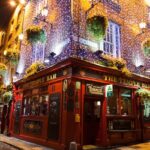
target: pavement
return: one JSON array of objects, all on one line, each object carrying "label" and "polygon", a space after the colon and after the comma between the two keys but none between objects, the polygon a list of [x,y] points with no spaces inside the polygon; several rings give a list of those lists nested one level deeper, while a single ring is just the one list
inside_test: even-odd
[{"label": "pavement", "polygon": [[150,150],[150,141],[148,142],[137,144],[126,146],[115,148],[111,150]]},{"label": "pavement", "polygon": [[[54,150],[54,149],[46,147],[33,143],[18,139],[13,137],[9,137],[2,134],[0,134],[0,150]],[[108,150],[150,150],[150,141],[148,142],[142,143],[126,146],[119,147],[115,148],[107,149]],[[90,149],[88,147],[87,150],[106,150],[104,147],[104,149],[100,148],[101,149],[94,147],[96,148],[92,147],[94,148],[91,147]],[[86,150],[86,147],[85,148]]]},{"label": "pavement", "polygon": [[54,149],[46,147],[33,143],[21,140],[13,137],[9,137],[2,134],[0,134],[0,150],[54,150]]}]

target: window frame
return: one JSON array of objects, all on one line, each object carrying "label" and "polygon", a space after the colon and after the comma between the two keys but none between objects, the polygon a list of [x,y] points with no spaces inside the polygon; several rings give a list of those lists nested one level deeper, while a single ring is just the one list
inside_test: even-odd
[{"label": "window frame", "polygon": [[[114,86],[113,89],[116,88],[117,90],[117,94],[116,92],[117,98],[116,96],[117,101],[116,104],[117,102],[116,106],[116,110],[117,108],[116,113],[117,114],[114,114],[108,113],[108,111],[107,112],[107,116],[113,116],[111,115],[115,116],[119,116],[117,115],[122,116],[130,116],[134,115],[134,111],[133,106],[134,102],[133,101],[133,90],[131,88],[116,86]],[[122,89],[126,89],[131,90],[131,99],[130,97],[131,103],[131,107],[130,110],[131,108],[131,113],[127,114],[122,114],[121,109],[121,105],[122,107],[121,102],[121,93]],[[108,109],[109,105],[108,107],[108,102],[109,100],[107,96],[107,109]]]},{"label": "window frame", "polygon": [[[121,26],[118,24],[110,20],[108,24],[108,29],[107,27],[106,35],[103,41],[102,42],[103,46],[103,50],[104,54],[106,54],[110,55],[114,57],[121,57]],[[112,52],[109,50],[109,52],[107,52],[108,50],[105,49],[105,45],[108,44],[109,44],[108,47],[112,46]],[[112,30],[111,28],[112,26]],[[116,33],[117,31],[117,35]],[[113,41],[110,41],[111,40]]]}]

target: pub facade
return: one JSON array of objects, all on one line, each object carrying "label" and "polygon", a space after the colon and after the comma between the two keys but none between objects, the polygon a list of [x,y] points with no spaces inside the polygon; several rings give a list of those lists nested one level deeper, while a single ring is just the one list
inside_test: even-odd
[{"label": "pub facade", "polygon": [[[150,132],[149,125],[150,127],[149,113],[145,113],[150,109],[142,106],[144,105],[139,97],[136,96],[135,91],[140,87],[150,89],[150,79],[134,75],[130,78],[125,77],[119,71],[115,71],[110,69],[83,61],[76,58],[70,58],[52,67],[42,71],[35,75],[31,76],[25,80],[20,80],[14,84],[14,100],[12,106],[10,132],[12,136],[49,146],[60,150],[69,149],[70,142],[74,141],[78,144],[78,149],[84,149],[84,145],[96,145],[100,147],[139,142],[150,139]],[[149,102],[149,100],[145,100],[145,102]]]},{"label": "pub facade", "polygon": [[[18,16],[15,21],[10,22],[10,33],[13,22],[19,22],[15,29],[19,28],[25,36],[25,40],[17,43],[19,48],[19,62],[16,69],[19,80],[14,82],[13,99],[11,110],[9,131],[12,136],[52,147],[59,150],[69,150],[70,142],[76,142],[78,149],[86,149],[88,145],[94,145],[100,147],[106,147],[116,145],[139,142],[150,139],[150,102],[149,95],[143,97],[136,93],[138,89],[150,90],[150,85],[149,70],[150,66],[149,55],[149,26],[145,29],[139,27],[141,20],[146,22],[148,17],[149,7],[141,0],[134,1],[128,0],[100,0],[95,0],[91,1],[87,0],[43,0],[39,1],[29,1],[18,8]],[[35,72],[31,68],[27,69],[30,65],[40,61],[45,64],[46,68],[38,68]],[[15,36],[14,40],[10,38],[13,42],[12,46],[16,47],[14,43]],[[38,39],[35,35],[39,35]],[[28,73],[27,77],[25,73]]]}]

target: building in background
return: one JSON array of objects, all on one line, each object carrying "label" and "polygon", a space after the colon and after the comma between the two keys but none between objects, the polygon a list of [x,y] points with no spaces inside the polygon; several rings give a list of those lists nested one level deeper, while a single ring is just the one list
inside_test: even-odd
[{"label": "building in background", "polygon": [[[107,146],[141,141],[150,139],[149,132],[150,115],[148,110],[150,101],[150,85],[149,70],[150,66],[149,23],[149,8],[144,0],[109,0],[111,1],[104,0],[100,1],[94,0],[90,1],[86,0],[74,0],[70,1],[66,0],[41,0],[37,1],[27,1],[18,11],[16,18],[21,18],[20,24],[16,22],[15,29],[20,25],[17,36],[13,35],[9,43],[15,43],[9,47],[19,51],[19,60],[16,72],[20,80],[14,83],[15,87],[14,100],[12,105],[11,116],[10,133],[15,136],[53,147],[57,149],[69,149],[70,142],[74,141],[78,144],[78,149],[84,149],[86,145]],[[18,48],[15,40],[21,32],[25,37],[18,42]],[[43,71],[44,65],[44,63],[46,67]]]}]

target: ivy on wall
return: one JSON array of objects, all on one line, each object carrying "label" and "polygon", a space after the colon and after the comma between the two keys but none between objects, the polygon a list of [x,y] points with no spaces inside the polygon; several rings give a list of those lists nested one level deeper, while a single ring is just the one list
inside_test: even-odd
[{"label": "ivy on wall", "polygon": [[102,16],[94,16],[92,17],[87,19],[87,29],[89,32],[90,33],[91,33],[96,40],[100,40],[104,38],[108,24],[108,21],[106,17]]},{"label": "ivy on wall", "polygon": [[143,44],[143,48],[144,54],[145,56],[150,57],[150,40],[148,40]]},{"label": "ivy on wall", "polygon": [[0,74],[4,76],[5,72],[6,74],[7,69],[6,65],[2,63],[0,63]]},{"label": "ivy on wall", "polygon": [[46,34],[44,30],[45,29],[40,28],[42,27],[37,26],[33,26],[31,27],[26,30],[27,36],[27,41],[33,44],[34,43],[40,42],[41,43],[45,43],[47,38],[46,39]]}]

